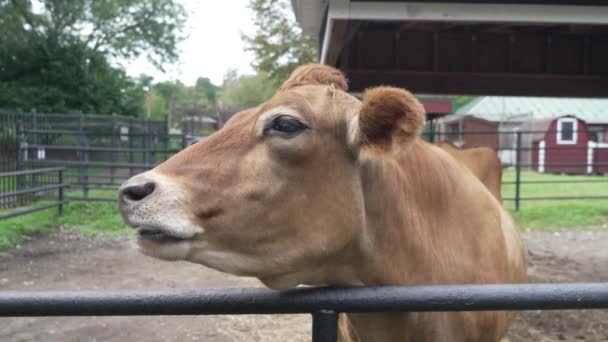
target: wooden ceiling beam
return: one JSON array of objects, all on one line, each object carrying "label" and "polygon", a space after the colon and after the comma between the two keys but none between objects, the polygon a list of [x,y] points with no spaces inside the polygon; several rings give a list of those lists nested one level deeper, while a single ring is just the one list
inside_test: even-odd
[{"label": "wooden ceiling beam", "polygon": [[369,87],[379,85],[389,85],[406,88],[416,93],[437,94],[503,95],[514,96],[557,96],[580,97],[608,97],[608,76],[529,75],[521,75],[478,73],[416,72],[389,70],[345,70],[349,81],[349,88],[354,92],[360,92]]}]

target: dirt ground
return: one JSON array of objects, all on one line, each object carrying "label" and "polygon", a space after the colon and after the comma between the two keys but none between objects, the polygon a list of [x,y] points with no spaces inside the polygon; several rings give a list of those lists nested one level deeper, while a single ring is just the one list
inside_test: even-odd
[{"label": "dirt ground", "polygon": [[[0,253],[0,289],[101,289],[156,288],[239,287],[261,286],[256,280],[230,276],[194,264],[161,262],[138,254],[125,239],[85,237],[69,231],[59,231],[52,234],[34,238],[13,249]],[[82,341],[201,341],[218,342],[251,341],[310,341],[310,318],[305,315],[274,316],[262,315],[258,316],[112,317],[38,318],[0,318],[0,341],[21,342],[30,341],[59,342]],[[608,281],[608,231],[579,231],[547,232],[531,231],[524,234],[529,250],[530,277],[532,282],[563,282]],[[519,314],[509,333],[510,342],[537,341],[608,341],[608,311],[589,310],[585,311],[524,312]]]}]

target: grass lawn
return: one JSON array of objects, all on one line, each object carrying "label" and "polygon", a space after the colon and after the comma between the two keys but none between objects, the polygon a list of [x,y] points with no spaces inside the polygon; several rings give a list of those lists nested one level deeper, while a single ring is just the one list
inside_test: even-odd
[{"label": "grass lawn", "polygon": [[[58,208],[52,208],[0,221],[0,249],[17,244],[25,238],[37,233],[42,233],[58,227],[65,227],[71,229],[76,229],[85,234],[90,235],[126,235],[132,233],[121,220],[116,202],[82,202],[71,202],[64,206],[64,216],[58,216]],[[115,191],[91,190],[89,196],[104,197],[115,197]],[[74,193],[75,196],[81,196],[81,193]]]},{"label": "grass lawn", "polygon": [[[509,208],[522,228],[556,229],[561,228],[587,228],[601,226],[608,223],[608,199],[554,200],[525,200],[526,197],[564,197],[603,196],[608,197],[608,176],[564,175],[541,174],[534,172],[524,171],[521,176],[521,181],[581,181],[592,180],[596,183],[564,183],[532,184],[521,184],[520,192],[521,200],[519,213],[514,212],[514,201],[503,201],[504,205]],[[503,184],[502,191],[503,198],[515,198],[515,184]],[[515,181],[515,171],[504,171],[503,182],[510,182]]]},{"label": "grass lawn", "polygon": [[[595,183],[522,184],[520,210],[519,214],[514,212],[514,201],[504,201],[504,205],[511,211],[522,228],[545,229],[578,228],[591,228],[608,224],[608,199],[562,200],[558,201],[540,200],[525,200],[526,197],[597,196],[608,196],[608,176],[576,176],[541,174],[526,171],[522,173],[522,182],[531,181],[591,180],[600,181]],[[5,220],[0,220],[0,249],[13,245],[34,234],[44,232],[59,227],[75,229],[89,235],[126,235],[132,233],[123,223],[118,211],[116,202],[72,202],[64,207],[64,216],[57,216],[57,207]],[[117,194],[111,190],[91,190],[89,196],[94,197],[113,197]],[[504,184],[502,190],[503,198],[513,198],[515,194],[515,184]],[[515,181],[515,173],[512,171],[504,171],[503,182]],[[82,196],[78,190],[66,195]]]}]

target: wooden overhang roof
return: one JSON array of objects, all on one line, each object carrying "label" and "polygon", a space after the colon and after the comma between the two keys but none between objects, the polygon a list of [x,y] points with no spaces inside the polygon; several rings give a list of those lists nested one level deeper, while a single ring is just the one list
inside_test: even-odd
[{"label": "wooden overhang roof", "polygon": [[405,87],[416,93],[588,97],[608,97],[608,0],[531,0],[459,1],[455,0],[406,2],[401,1],[315,0],[292,0],[296,17],[306,32],[320,38],[320,61],[346,71],[352,91],[359,92],[368,87],[381,84]]}]

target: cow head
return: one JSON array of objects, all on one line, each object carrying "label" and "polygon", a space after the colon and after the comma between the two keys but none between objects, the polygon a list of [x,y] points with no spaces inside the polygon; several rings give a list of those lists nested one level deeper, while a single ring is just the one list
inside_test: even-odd
[{"label": "cow head", "polygon": [[361,164],[363,158],[384,158],[399,144],[399,149],[406,148],[420,132],[424,122],[424,114],[421,104],[408,92],[401,89],[382,87],[368,90],[362,102],[347,93],[346,79],[338,70],[323,65],[308,65],[298,68],[271,99],[255,108],[238,113],[220,130],[202,141],[187,148],[153,169],[138,175],[124,183],[119,194],[120,209],[126,223],[137,229],[139,249],[145,254],[167,260],[187,260],[229,273],[257,277],[271,287],[286,287],[301,284],[337,284],[350,282],[356,276],[350,266],[366,247],[366,221],[364,192],[361,183]]}]

